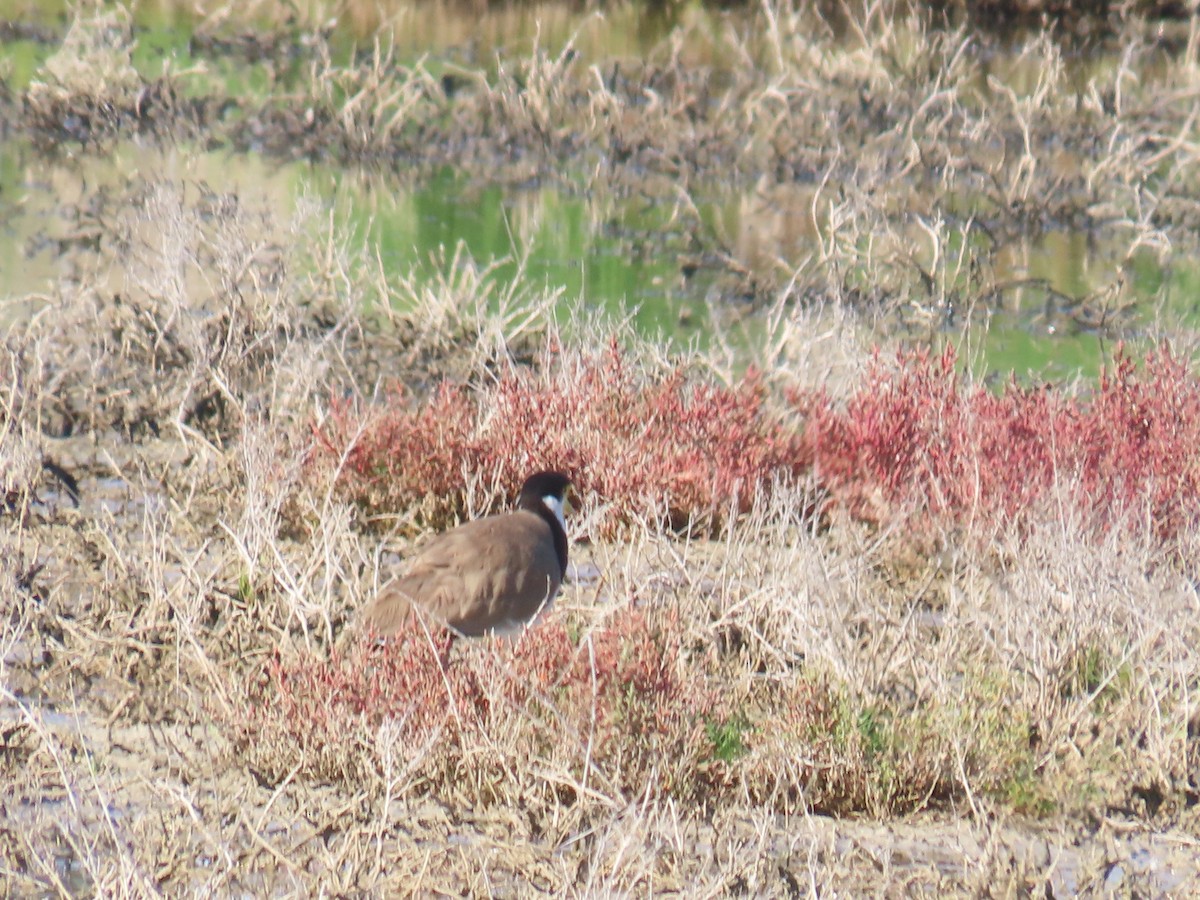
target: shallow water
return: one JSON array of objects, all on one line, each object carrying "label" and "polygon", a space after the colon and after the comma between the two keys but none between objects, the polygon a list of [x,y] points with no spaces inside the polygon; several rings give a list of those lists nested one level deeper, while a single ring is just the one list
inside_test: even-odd
[{"label": "shallow water", "polygon": [[[502,284],[513,281],[530,292],[559,291],[564,311],[577,306],[630,316],[643,333],[706,343],[716,327],[730,329],[735,343],[761,338],[764,297],[751,297],[704,254],[723,247],[782,282],[820,252],[829,227],[814,214],[814,186],[781,181],[769,190],[700,185],[685,198],[689,211],[655,196],[616,197],[572,182],[505,185],[489,182],[487,172],[440,171],[418,182],[398,174],[367,174],[358,167],[271,162],[259,154],[185,146],[161,147],[125,140],[103,155],[66,146],[45,157],[19,138],[0,141],[0,321],[12,322],[33,313],[58,279],[78,276],[71,254],[99,236],[78,226],[90,193],[140,177],[183,181],[234,195],[287,221],[302,203],[316,200],[355,245],[380,258],[390,277],[440,278],[462,260],[458,247]],[[963,309],[955,295],[976,296],[979,288],[947,283],[944,292],[902,310],[870,311],[887,336],[931,344],[958,343],[962,360],[980,375],[1065,379],[1097,372],[1120,341],[1149,341],[1158,323],[1200,323],[1200,268],[1145,249],[1126,259],[1127,243],[1053,228],[978,252],[994,288],[986,303]],[[373,7],[367,13],[350,5],[333,43],[345,57],[368,50],[380,25],[390,28],[397,61],[420,59],[434,77],[491,67],[540,47],[554,56],[569,45],[585,61],[642,57],[678,27],[677,54],[715,69],[724,64],[709,44],[720,29],[739,28],[738,12],[674,7],[665,12],[629,6],[584,15],[557,3],[519,5],[471,13],[450,5]],[[302,39],[289,48],[291,64],[265,66],[246,45],[204,44],[216,30],[169,1],[138,6],[132,64],[145,74],[198,67],[233,94],[287,91],[290,80],[311,63]],[[57,46],[54,35],[65,30],[62,8],[0,3],[0,14],[30,27],[0,46],[9,86],[20,90]],[[985,102],[993,77],[1020,90],[1041,71],[1029,59],[996,47],[981,55],[979,102]],[[1100,52],[1070,59],[1070,83],[1082,91],[1092,74],[1117,66],[1117,54]],[[950,222],[943,254],[982,237]],[[1120,302],[1133,310],[1116,316],[1108,292],[1124,274]],[[912,252],[921,264],[922,231],[914,227]],[[969,222],[972,197],[960,197],[959,218]]]},{"label": "shallow water", "polygon": [[[560,291],[564,310],[577,304],[619,315],[629,309],[639,330],[683,342],[708,339],[713,321],[741,321],[740,328],[752,332],[758,309],[726,288],[712,269],[690,268],[685,236],[673,221],[675,210],[643,199],[589,198],[549,185],[515,191],[445,170],[419,186],[305,163],[274,164],[254,154],[121,144],[110,155],[45,158],[17,140],[0,144],[0,300],[10,302],[3,317],[16,321],[31,310],[11,306],[11,298],[52,295],[56,279],[73,277],[72,251],[98,236],[80,229],[79,208],[90,192],[146,176],[196,183],[270,210],[283,222],[294,215],[302,197],[327,209],[356,245],[377,251],[388,273],[428,279],[446,275],[460,244],[477,266],[491,266],[498,283],[516,280],[531,292]],[[1110,284],[1123,261],[1114,258],[1114,250],[1080,235],[1051,231],[1034,240],[1002,247],[992,255],[997,290],[987,308],[965,309],[935,305],[909,312],[892,330],[919,340],[960,342],[969,323],[968,361],[981,374],[1063,378],[1096,372],[1119,339],[1138,341],[1160,311],[1151,304],[1167,278],[1175,318],[1197,322],[1197,272],[1182,266],[1166,272],[1149,252],[1131,261],[1125,272],[1139,305],[1132,316],[1102,322],[1082,300]],[[700,216],[744,257],[802,261],[819,240],[805,207],[805,195],[776,200],[767,215],[762,198],[743,192],[718,197],[700,205]]]}]

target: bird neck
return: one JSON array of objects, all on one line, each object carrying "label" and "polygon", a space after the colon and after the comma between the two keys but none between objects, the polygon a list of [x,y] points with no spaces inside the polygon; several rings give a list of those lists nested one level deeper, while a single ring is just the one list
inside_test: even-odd
[{"label": "bird neck", "polygon": [[565,520],[563,510],[563,503],[559,498],[553,495],[547,495],[541,498],[541,503],[552,512],[561,526],[565,532]]},{"label": "bird neck", "polygon": [[561,500],[553,495],[542,497],[524,495],[519,498],[518,507],[537,514],[550,526],[554,539],[556,555],[560,564],[561,572],[565,577],[568,557],[568,540],[566,532]]}]

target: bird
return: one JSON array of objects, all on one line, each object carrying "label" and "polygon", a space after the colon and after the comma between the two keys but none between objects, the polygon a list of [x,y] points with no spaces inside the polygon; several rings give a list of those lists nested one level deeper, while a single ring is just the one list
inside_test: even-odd
[{"label": "bird", "polygon": [[469,521],[432,538],[411,563],[406,573],[385,585],[362,612],[361,627],[380,638],[392,637],[415,611],[448,629],[452,638],[515,634],[549,611],[565,576],[568,556],[568,542],[563,509],[571,479],[558,471],[539,471],[524,480],[514,510]]}]

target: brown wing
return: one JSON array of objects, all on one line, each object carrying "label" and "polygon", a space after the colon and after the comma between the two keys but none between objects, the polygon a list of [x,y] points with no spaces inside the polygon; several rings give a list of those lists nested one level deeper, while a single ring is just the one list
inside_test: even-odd
[{"label": "brown wing", "polygon": [[402,624],[414,604],[434,618],[467,636],[479,636],[487,632],[511,630],[527,622],[552,601],[562,580],[550,526],[536,514],[523,510],[468,522],[433,539],[414,561],[406,575],[388,584],[364,611],[364,622],[380,634],[393,634]]}]

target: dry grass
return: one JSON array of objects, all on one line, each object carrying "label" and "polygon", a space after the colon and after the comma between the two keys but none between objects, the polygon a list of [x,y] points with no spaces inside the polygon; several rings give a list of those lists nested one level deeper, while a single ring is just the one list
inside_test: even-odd
[{"label": "dry grass", "polygon": [[[721,294],[767,305],[785,294],[793,304],[819,306],[834,301],[937,336],[1039,287],[1008,275],[1002,260],[1014,241],[1064,229],[1085,231],[1118,258],[1193,250],[1197,183],[1185,98],[1195,90],[1195,25],[1172,34],[1185,50],[1168,56],[1132,22],[1095,66],[1043,31],[1019,36],[1013,48],[983,31],[932,26],[927,15],[898,15],[888,3],[874,3],[844,23],[808,7],[756,6],[739,27],[723,28],[707,16],[682,16],[676,30],[644,60],[587,58],[576,51],[589,25],[554,47],[536,39],[530,53],[446,67],[440,60],[402,58],[385,28],[347,62],[339,62],[322,19],[306,28],[291,10],[286,41],[260,63],[277,90],[260,98],[229,90],[201,66],[189,71],[132,72],[130,22],[117,13],[78,17],[63,53],[48,61],[21,99],[31,113],[22,123],[46,144],[102,144],[125,133],[198,135],[277,156],[383,166],[413,176],[450,166],[514,186],[546,182],[592,195],[644,198],[672,211],[671,227],[642,252],[663,252],[680,233],[690,238],[688,265],[716,276]],[[1068,321],[1120,333],[1130,299],[1124,272],[1084,296],[1066,299]],[[273,14],[254,6],[213,12],[203,34],[245,33],[244,14]],[[701,213],[714,194],[737,191],[737,212],[715,218]],[[69,67],[119,73],[86,79],[85,89],[72,91]],[[231,44],[196,45],[218,54]],[[690,49],[712,48],[698,61]]]},{"label": "dry grass", "polygon": [[[363,66],[315,68],[312,95],[339,115],[313,119],[359,154],[388,154],[423,136],[489,160],[498,145],[466,138],[504,112],[514,171],[588,157],[603,134],[615,193],[639,165],[650,196],[670,196],[681,222],[696,223],[693,175],[715,164],[740,178],[810,173],[812,242],[803,258],[730,248],[710,228],[704,249],[771,301],[748,351],[763,374],[749,377],[729,353],[673,355],[612,324],[557,320],[555,297],[507,287],[459,250],[441,282],[386,274],[310,208],[283,223],[245,197],[162,178],[97,193],[78,205],[72,269],[6,334],[0,368],[0,674],[0,885],[6,894],[310,893],[631,894],[959,894],[1100,891],[1119,864],[1122,891],[1192,890],[1200,753],[1193,401],[1197,378],[1180,359],[1159,357],[1144,375],[1122,362],[1090,398],[1079,387],[987,393],[952,368],[883,366],[862,338],[883,306],[935,316],[982,307],[992,291],[987,247],[969,250],[956,238],[984,220],[996,235],[1083,208],[1136,245],[1183,246],[1194,175],[1174,107],[1152,115],[1126,69],[1098,74],[1080,102],[1066,100],[1054,44],[1030,40],[1036,82],[989,107],[967,35],[866,17],[860,42],[844,53],[774,6],[752,40],[728,36],[738,55],[727,93],[701,102],[709,75],[671,55],[613,76],[543,51],[501,68],[460,101],[380,50]],[[443,672],[421,630],[387,646],[337,641],[350,617],[410,551],[413,530],[499,506],[523,471],[546,462],[576,466],[584,492],[572,525],[576,571],[550,621],[515,641],[463,645]],[[1012,476],[1034,456],[988,456],[985,424],[1045,399],[1024,428],[1065,409],[1099,447],[1098,480],[1062,461],[1031,500]],[[1065,177],[1046,160],[1052,135],[1078,150],[1083,132],[1102,135],[1112,152]],[[890,415],[912,426],[907,468],[891,469],[898,440],[859,427]],[[1000,477],[972,495],[962,468],[932,466],[945,446]],[[1125,491],[1098,528],[1091,500],[1105,489]],[[967,184],[979,214],[951,222]],[[967,155],[967,144],[1014,147],[1000,158]],[[1164,78],[1186,92],[1194,75],[1177,65]],[[552,421],[535,447],[505,417],[530,429]],[[1159,143],[1126,136],[1152,118]],[[48,459],[78,483],[77,503]]]},{"label": "dry grass", "polygon": [[[837,515],[818,529],[810,485],[777,481],[704,539],[662,529],[661,508],[629,494],[619,538],[575,545],[576,562],[599,576],[570,585],[553,619],[517,641],[465,645],[444,674],[421,631],[385,647],[351,643],[345,657],[329,651],[343,623],[391,569],[396,538],[371,536],[360,511],[309,470],[313,421],[336,383],[369,395],[373,346],[418,347],[413,364],[456,346],[468,373],[494,372],[499,359],[482,304],[468,321],[425,309],[360,319],[363,297],[316,317],[325,284],[375,285],[371,267],[330,250],[335,266],[315,272],[294,260],[337,245],[311,225],[275,226],[229,198],[222,204],[164,185],[113,202],[114,235],[90,262],[110,275],[99,287],[67,282],[34,329],[10,336],[4,456],[23,514],[5,519],[4,743],[6,883],[12,891],[89,889],[132,896],[184,883],[210,890],[458,890],[511,893],[528,878],[553,893],[704,889],[708,891],[896,887],[967,890],[976,863],[1025,886],[1063,876],[1030,861],[1027,831],[988,823],[1015,813],[1061,823],[1122,818],[1137,827],[1185,827],[1193,804],[1196,599],[1186,534],[1168,550],[1152,530],[1130,521],[1098,533],[1066,503],[1043,505],[1023,530],[991,531],[984,542],[951,526],[932,544],[896,527],[868,527]],[[961,817],[980,843],[937,870],[902,865],[886,877],[856,871],[838,848],[848,839],[887,855],[898,851],[880,833],[810,815],[898,817],[925,810]],[[671,382],[672,362],[631,345],[629,397]],[[515,384],[547,401],[576,382],[537,358]],[[483,470],[462,473],[463,509],[472,514],[507,491]],[[35,465],[49,447],[80,483],[79,509]],[[73,317],[129,306],[143,329],[76,329]],[[586,490],[573,530],[598,534],[612,497]],[[484,419],[504,408],[504,380],[462,387]],[[570,358],[587,359],[544,316],[526,324]],[[197,418],[191,399],[210,389],[228,398],[222,416]],[[937,826],[922,833],[924,859],[950,852]],[[175,262],[150,281],[138,246]],[[100,364],[114,374],[107,385],[68,377]],[[167,364],[165,346],[205,361],[204,367]],[[44,422],[71,422],[72,438],[47,438]],[[214,276],[182,289],[200,259]],[[990,841],[1018,849],[996,858]],[[67,397],[45,384],[79,385]],[[760,389],[753,404],[783,399]]]}]

